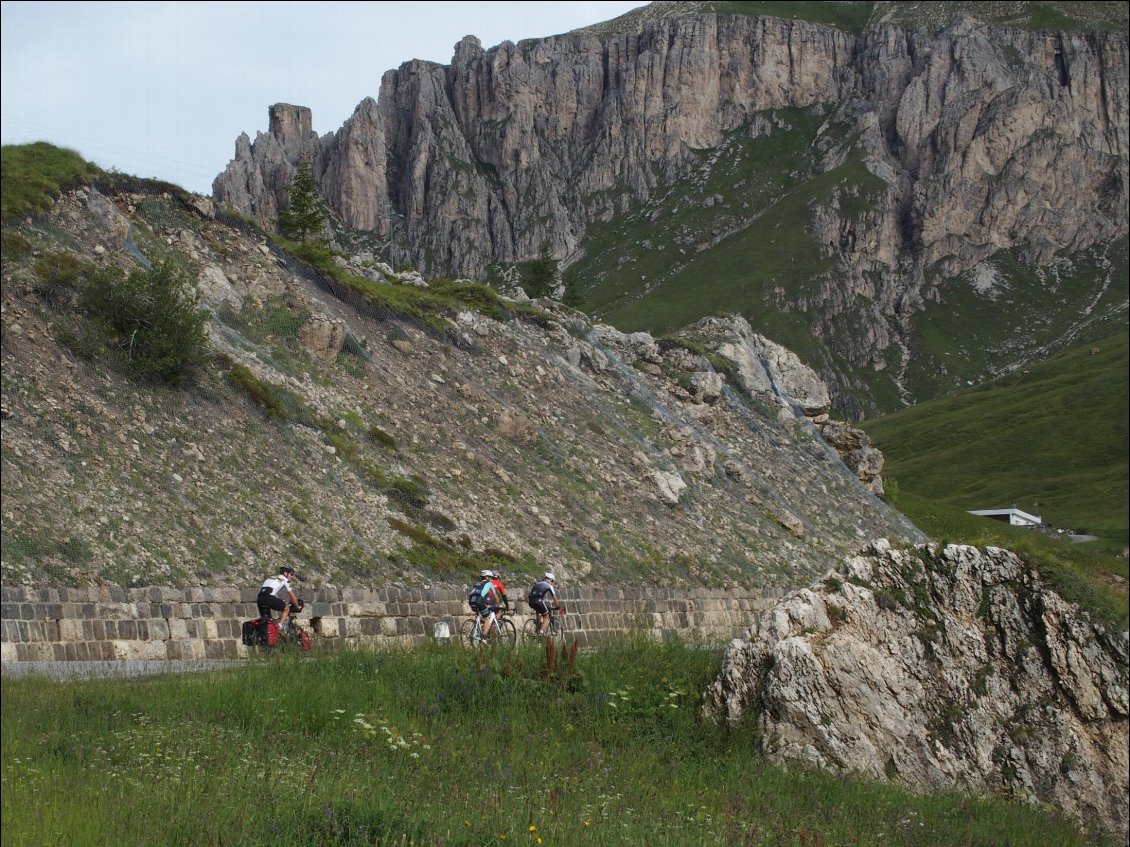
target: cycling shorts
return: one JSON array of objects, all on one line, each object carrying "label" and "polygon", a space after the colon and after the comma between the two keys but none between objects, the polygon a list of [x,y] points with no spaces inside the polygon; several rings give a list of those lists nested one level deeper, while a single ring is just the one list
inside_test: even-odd
[{"label": "cycling shorts", "polygon": [[539,598],[535,599],[531,599],[528,601],[531,608],[533,610],[537,613],[543,615],[549,614],[550,610],[544,598]]},{"label": "cycling shorts", "polygon": [[269,588],[263,588],[257,596],[256,602],[257,608],[261,615],[268,616],[271,610],[280,612],[286,609],[288,605],[286,601],[272,593]]}]

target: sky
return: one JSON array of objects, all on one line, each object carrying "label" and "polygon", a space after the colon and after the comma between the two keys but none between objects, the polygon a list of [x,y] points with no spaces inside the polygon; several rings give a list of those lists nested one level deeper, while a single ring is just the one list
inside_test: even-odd
[{"label": "sky", "polygon": [[643,0],[628,2],[143,2],[4,2],[0,29],[0,133],[4,145],[45,141],[74,150],[105,169],[171,182],[198,193],[210,195],[212,181],[233,158],[236,138],[244,131],[253,139],[268,128],[268,106],[281,102],[311,107],[314,130],[320,135],[337,130],[366,96],[377,97],[382,74],[413,58],[449,63],[456,43],[468,34],[477,36],[484,47],[561,33],[609,19],[645,4]]}]

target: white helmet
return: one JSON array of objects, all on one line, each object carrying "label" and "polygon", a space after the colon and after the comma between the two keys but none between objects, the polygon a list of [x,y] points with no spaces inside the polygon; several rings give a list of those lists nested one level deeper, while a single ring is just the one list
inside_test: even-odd
[{"label": "white helmet", "polygon": [[547,572],[543,574],[543,579],[551,582],[555,581],[555,578],[552,572]]},{"label": "white helmet", "polygon": [[493,577],[493,572],[488,569],[484,569],[480,571],[480,577],[485,579],[489,579]]},{"label": "white helmet", "polygon": [[492,578],[495,579],[501,579],[501,575],[499,571],[495,570],[494,569],[491,573]]}]

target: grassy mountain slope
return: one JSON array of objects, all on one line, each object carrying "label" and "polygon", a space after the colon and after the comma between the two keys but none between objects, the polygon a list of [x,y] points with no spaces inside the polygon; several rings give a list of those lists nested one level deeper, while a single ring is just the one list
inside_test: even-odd
[{"label": "grassy mountain slope", "polygon": [[1120,333],[1089,344],[1076,345],[1045,361],[954,396],[938,399],[863,424],[887,459],[885,471],[903,490],[967,510],[1015,506],[1039,515],[1055,527],[1078,529],[1102,537],[1107,546],[1122,547],[1128,540],[1130,446],[1128,442],[1128,334]]}]

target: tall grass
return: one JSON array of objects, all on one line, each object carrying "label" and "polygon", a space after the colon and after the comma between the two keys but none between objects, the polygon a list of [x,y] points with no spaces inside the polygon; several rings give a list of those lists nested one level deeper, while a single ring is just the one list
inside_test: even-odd
[{"label": "tall grass", "polygon": [[995,844],[1070,845],[1098,843],[1049,811],[953,795],[919,796],[885,785],[770,765],[753,753],[753,732],[715,726],[700,718],[700,694],[718,670],[719,651],[680,644],[624,641],[592,653],[548,656],[537,647],[487,654],[436,646],[381,653],[349,652],[270,660],[219,672],[128,680],[55,682],[40,678],[5,680],[3,687],[3,839],[5,844],[320,845],[871,845]]}]

